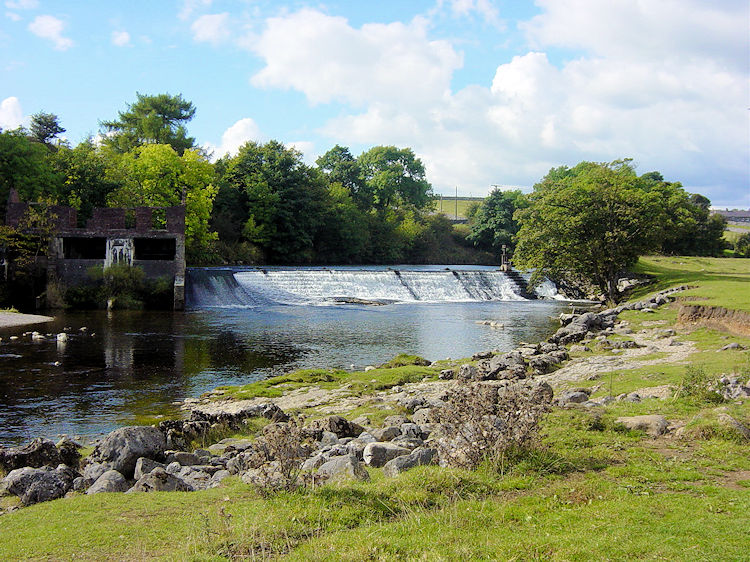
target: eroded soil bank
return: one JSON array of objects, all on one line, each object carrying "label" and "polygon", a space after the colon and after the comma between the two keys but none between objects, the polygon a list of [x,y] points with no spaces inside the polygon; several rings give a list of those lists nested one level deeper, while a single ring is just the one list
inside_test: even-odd
[{"label": "eroded soil bank", "polygon": [[729,332],[737,335],[750,336],[750,313],[713,306],[695,305],[682,304],[679,309],[677,321],[678,325],[685,326],[703,326]]}]

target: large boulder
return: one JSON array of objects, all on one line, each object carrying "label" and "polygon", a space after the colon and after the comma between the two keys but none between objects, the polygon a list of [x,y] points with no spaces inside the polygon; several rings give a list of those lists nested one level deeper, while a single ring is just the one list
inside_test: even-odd
[{"label": "large boulder", "polygon": [[369,474],[362,464],[353,455],[345,455],[332,458],[318,468],[317,475],[322,478],[329,481],[333,481],[353,479],[360,480],[369,480]]},{"label": "large boulder", "polygon": [[156,468],[158,467],[165,468],[165,464],[143,457],[142,457],[137,460],[135,467],[134,474],[134,478],[136,481],[141,479],[144,476],[148,474]]},{"label": "large boulder", "polygon": [[61,461],[60,454],[54,443],[47,439],[37,438],[25,445],[17,447],[5,448],[0,447],[0,467],[7,472],[20,468],[27,467],[57,466]]},{"label": "large boulder", "polygon": [[363,452],[363,460],[368,466],[377,467],[382,467],[389,461],[397,457],[407,455],[411,453],[411,449],[395,444],[387,442],[368,443]]},{"label": "large boulder", "polygon": [[106,492],[124,492],[128,490],[129,486],[127,481],[121,473],[115,470],[109,470],[100,476],[89,488],[86,493],[89,495]]},{"label": "large boulder", "polygon": [[111,468],[118,471],[127,478],[133,477],[137,458],[144,457],[156,460],[162,460],[167,447],[165,434],[156,427],[146,426],[133,426],[121,428],[110,433],[104,439],[95,449],[91,456],[92,462],[109,463]]},{"label": "large boulder", "polygon": [[56,446],[60,456],[60,461],[61,463],[71,467],[78,467],[80,462],[81,456],[80,449],[83,447],[78,443],[67,437],[64,437],[58,442]]},{"label": "large boulder", "polygon": [[177,476],[170,474],[163,468],[157,467],[148,474],[139,479],[135,484],[127,493],[143,492],[166,491],[193,491],[192,487]]},{"label": "large boulder", "polygon": [[13,470],[0,482],[0,490],[18,496],[23,504],[27,506],[40,502],[56,499],[64,496],[73,487],[73,481],[77,475],[75,471],[64,465],[60,465],[56,469],[46,466],[40,468],[26,467]]},{"label": "large boulder", "polygon": [[393,477],[414,467],[419,466],[433,464],[437,459],[437,450],[433,448],[420,448],[413,451],[411,454],[395,458],[387,462],[383,467],[384,476]]}]

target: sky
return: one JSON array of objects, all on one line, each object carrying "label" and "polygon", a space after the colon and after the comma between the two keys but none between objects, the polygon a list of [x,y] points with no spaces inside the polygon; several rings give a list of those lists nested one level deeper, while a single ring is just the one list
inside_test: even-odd
[{"label": "sky", "polygon": [[436,194],[484,196],[495,186],[528,190],[554,166],[632,158],[639,174],[659,170],[668,181],[680,181],[688,191],[708,195],[715,207],[750,208],[750,9],[747,0],[377,0],[276,0],[131,0],[127,2],[40,0],[0,0],[0,126],[5,130],[28,124],[31,114],[42,111],[56,114],[72,144],[98,133],[100,121],[113,119],[141,94],[178,93],[196,105],[196,115],[188,125],[189,134],[216,157],[235,152],[243,142],[276,139],[300,150],[309,164],[336,144],[349,147],[355,156],[375,145],[410,147],[423,162]]}]

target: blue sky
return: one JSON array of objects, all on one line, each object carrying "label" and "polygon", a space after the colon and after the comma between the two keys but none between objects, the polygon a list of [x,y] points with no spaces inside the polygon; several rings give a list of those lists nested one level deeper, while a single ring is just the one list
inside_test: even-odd
[{"label": "blue sky", "polygon": [[412,147],[426,165],[428,176],[438,194],[486,195],[492,184],[529,188],[553,166],[631,157],[641,173],[658,169],[667,178],[710,197],[715,206],[750,207],[750,116],[748,4],[743,0],[538,0],[534,2],[492,0],[332,1],[240,1],[204,0],[105,2],[23,0],[0,0],[0,127],[7,129],[25,124],[37,110],[56,113],[72,144],[99,130],[99,121],[113,118],[140,94],[180,93],[198,107],[188,132],[218,156],[249,140],[278,139],[301,150],[309,163],[336,143],[349,146],[355,155],[377,144]]}]

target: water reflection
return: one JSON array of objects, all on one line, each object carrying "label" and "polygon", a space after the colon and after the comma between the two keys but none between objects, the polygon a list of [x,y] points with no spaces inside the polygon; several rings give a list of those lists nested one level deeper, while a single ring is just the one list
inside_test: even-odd
[{"label": "water reflection", "polygon": [[[554,326],[550,318],[563,305],[543,302],[486,302],[482,303],[407,304],[376,307],[353,305],[323,307],[275,306],[258,309],[212,309],[184,313],[116,312],[63,313],[51,324],[35,327],[52,335],[39,341],[22,335],[23,330],[0,330],[0,445],[15,444],[40,435],[54,439],[60,434],[94,436],[152,414],[175,415],[175,401],[199,394],[222,384],[240,384],[303,367],[347,367],[381,363],[401,352],[415,353],[432,360],[448,357],[465,357],[483,349],[512,349],[520,340],[535,341],[546,337]],[[506,326],[496,330],[476,322],[492,319]],[[67,328],[67,342],[54,336]],[[10,334],[20,338],[10,342]]]}]

